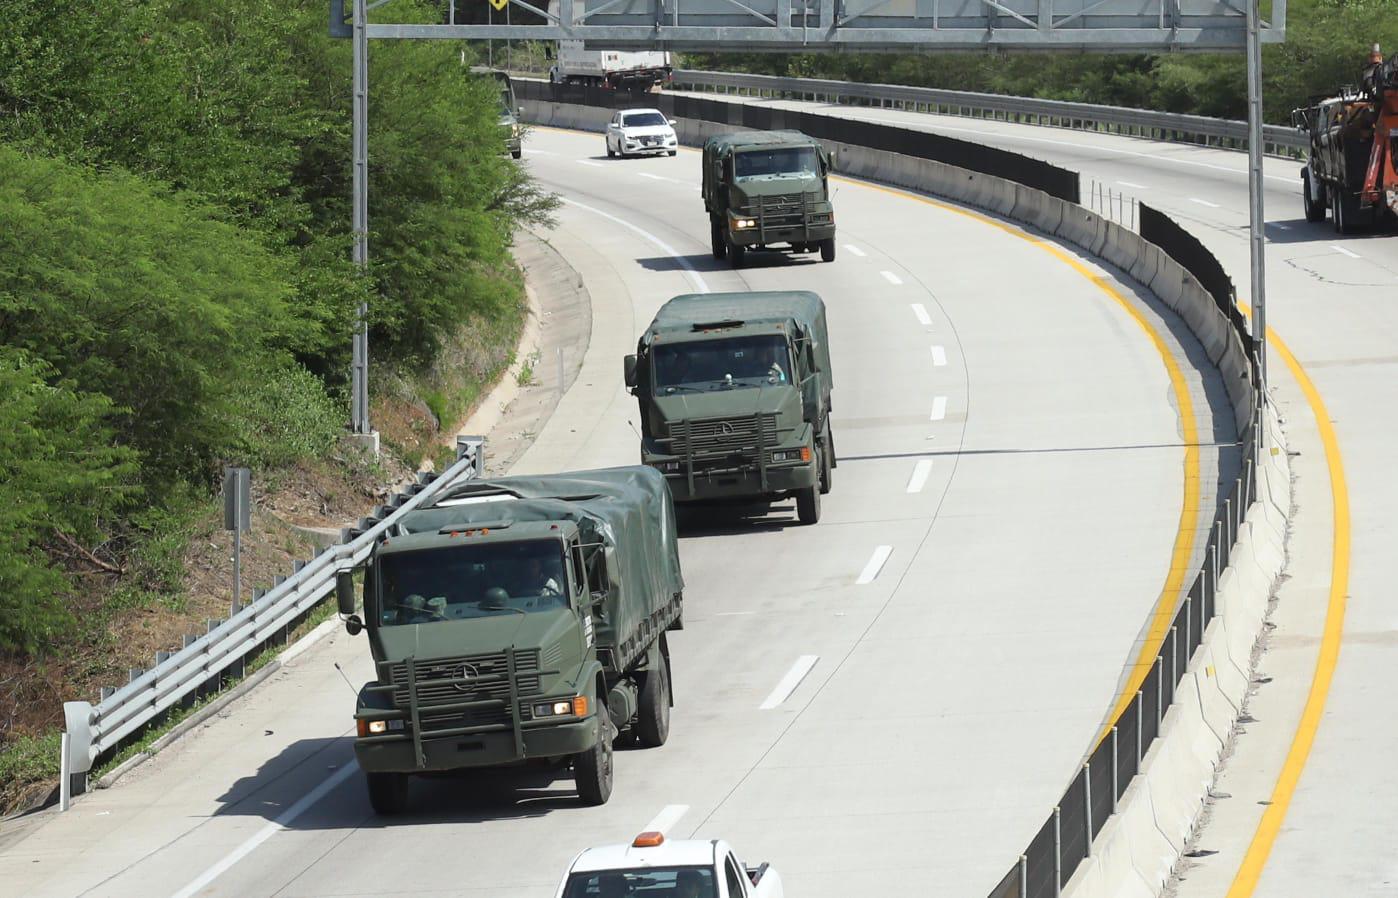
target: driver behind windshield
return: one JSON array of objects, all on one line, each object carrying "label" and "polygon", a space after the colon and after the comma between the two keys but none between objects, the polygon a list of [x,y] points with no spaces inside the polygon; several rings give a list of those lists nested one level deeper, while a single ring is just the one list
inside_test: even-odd
[{"label": "driver behind windshield", "polygon": [[784,340],[774,337],[759,336],[708,340],[656,347],[655,352],[655,385],[661,389],[725,382],[729,376],[734,381],[788,383],[789,353]]},{"label": "driver behind windshield", "polygon": [[388,626],[474,618],[510,612],[526,613],[567,607],[562,547],[556,540],[538,539],[512,543],[487,543],[383,555],[378,559],[382,593],[380,624]]}]

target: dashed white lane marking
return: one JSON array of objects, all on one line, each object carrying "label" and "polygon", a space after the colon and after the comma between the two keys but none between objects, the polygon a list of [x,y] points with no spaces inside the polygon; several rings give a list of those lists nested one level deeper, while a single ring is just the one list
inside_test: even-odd
[{"label": "dashed white lane marking", "polygon": [[561,202],[585,210],[615,223],[632,231],[659,248],[673,258],[684,270],[697,292],[706,293],[711,292],[703,277],[692,266],[684,256],[668,244],[645,229],[596,208],[565,197]]},{"label": "dashed white lane marking", "polygon": [[932,459],[924,459],[917,462],[907,485],[906,492],[910,494],[919,493],[925,485],[932,470],[933,464]]},{"label": "dashed white lane marking", "polygon": [[658,832],[665,834],[680,820],[689,809],[688,805],[667,805],[643,828],[642,832]]},{"label": "dashed white lane marking", "polygon": [[1197,198],[1190,197],[1190,201],[1197,204],[1216,209],[1221,207],[1219,205],[1212,202]]},{"label": "dashed white lane marking", "polygon": [[555,156],[559,154],[555,152],[531,148],[524,148],[522,152],[527,155],[534,155]]},{"label": "dashed white lane marking", "polygon": [[882,270],[881,274],[886,281],[895,286],[902,285],[903,281],[894,273],[886,270]]},{"label": "dashed white lane marking", "polygon": [[1346,256],[1357,259],[1362,257],[1360,255],[1338,245],[1331,245],[1331,248],[1337,252]]},{"label": "dashed white lane marking", "polygon": [[865,585],[872,582],[877,578],[882,568],[892,553],[892,546],[882,545],[876,548],[856,581],[856,585]]},{"label": "dashed white lane marking", "polygon": [[796,689],[818,661],[819,655],[803,655],[796,660],[790,669],[759,707],[762,710],[771,710],[781,705]]},{"label": "dashed white lane marking", "polygon": [[750,610],[745,610],[743,611],[737,611],[719,612],[714,615],[716,616],[733,616],[752,615],[757,612]]},{"label": "dashed white lane marking", "polygon": [[944,347],[940,346],[932,346],[931,351],[934,366],[944,366],[948,363]]},{"label": "dashed white lane marking", "polygon": [[925,307],[921,304],[911,304],[912,311],[919,323],[925,326],[930,326],[932,322],[930,317]]},{"label": "dashed white lane marking", "polygon": [[350,761],[296,802],[272,822],[267,824],[184,887],[174,894],[173,898],[189,898],[201,891],[278,832],[284,829],[352,775],[358,772],[359,768],[354,760]]},{"label": "dashed white lane marking", "polygon": [[932,409],[929,420],[936,421],[944,420],[946,414],[948,399],[944,396],[938,396],[934,398]]},{"label": "dashed white lane marking", "polygon": [[1119,185],[1134,189],[1143,190],[1149,189],[1148,185],[1137,184],[1132,182],[1119,180],[1115,183]]},{"label": "dashed white lane marking", "polygon": [[867,254],[857,246],[850,244],[845,244],[844,249],[848,252],[858,257],[865,258]]},{"label": "dashed white lane marking", "polygon": [[674,182],[674,179],[645,172],[639,173],[640,177],[667,182]]},{"label": "dashed white lane marking", "polygon": [[1271,226],[1281,230],[1291,230],[1291,226],[1278,222],[1273,222],[1268,224],[1272,225]]},{"label": "dashed white lane marking", "polygon": [[583,160],[574,160],[579,164],[594,167],[602,167],[602,164],[598,162],[590,160]]}]

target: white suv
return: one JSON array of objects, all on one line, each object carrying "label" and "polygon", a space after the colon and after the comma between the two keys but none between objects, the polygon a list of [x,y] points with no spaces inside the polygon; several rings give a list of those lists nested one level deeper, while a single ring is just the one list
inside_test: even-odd
[{"label": "white suv", "polygon": [[616,112],[609,123],[606,133],[607,157],[622,156],[645,153],[667,153],[670,157],[677,154],[677,140],[673,122],[656,109],[629,109]]}]

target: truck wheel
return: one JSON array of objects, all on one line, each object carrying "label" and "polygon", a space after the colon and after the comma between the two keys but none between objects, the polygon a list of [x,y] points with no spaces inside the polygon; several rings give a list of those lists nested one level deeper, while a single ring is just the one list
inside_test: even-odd
[{"label": "truck wheel", "polygon": [[599,721],[597,742],[591,748],[574,756],[573,762],[575,783],[578,794],[584,804],[595,806],[605,804],[611,795],[613,783],[613,731],[609,713],[604,702],[598,701],[597,713]]},{"label": "truck wheel", "polygon": [[802,490],[797,493],[797,506],[798,518],[801,524],[806,525],[816,524],[820,520],[821,506],[821,491],[818,484]]},{"label": "truck wheel", "polygon": [[522,150],[514,150],[510,152],[513,159],[518,160],[522,158]]},{"label": "truck wheel", "polygon": [[635,734],[642,747],[653,748],[664,745],[668,737],[670,718],[670,688],[668,671],[663,663],[645,672],[645,681],[641,690]]},{"label": "truck wheel", "polygon": [[390,816],[402,813],[407,807],[409,776],[404,773],[382,772],[367,772],[366,777],[370,802],[374,811],[381,816]]},{"label": "truck wheel", "polygon": [[1324,200],[1323,196],[1318,199],[1313,198],[1313,187],[1309,167],[1302,168],[1303,206],[1306,220],[1313,223],[1323,221],[1326,215]]},{"label": "truck wheel", "polygon": [[734,243],[730,243],[727,248],[730,266],[735,269],[739,269],[744,266],[747,249],[745,245]]},{"label": "truck wheel", "polygon": [[836,246],[833,238],[828,238],[819,242],[821,258],[823,262],[833,262],[836,257]]},{"label": "truck wheel", "polygon": [[727,246],[722,227],[717,219],[711,219],[711,246],[714,259],[720,260],[726,257],[727,250]]}]

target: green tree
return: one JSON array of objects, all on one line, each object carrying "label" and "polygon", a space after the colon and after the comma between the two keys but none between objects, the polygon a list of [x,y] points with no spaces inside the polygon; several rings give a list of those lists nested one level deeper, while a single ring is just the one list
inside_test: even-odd
[{"label": "green tree", "polygon": [[55,380],[52,369],[15,348],[0,345],[0,650],[35,652],[53,643],[68,619],[64,600],[69,588],[68,578],[51,558],[74,558],[77,564],[92,557],[88,547],[99,541],[133,494],[134,453],[111,445],[111,402],[104,396],[74,390],[69,384]]}]

